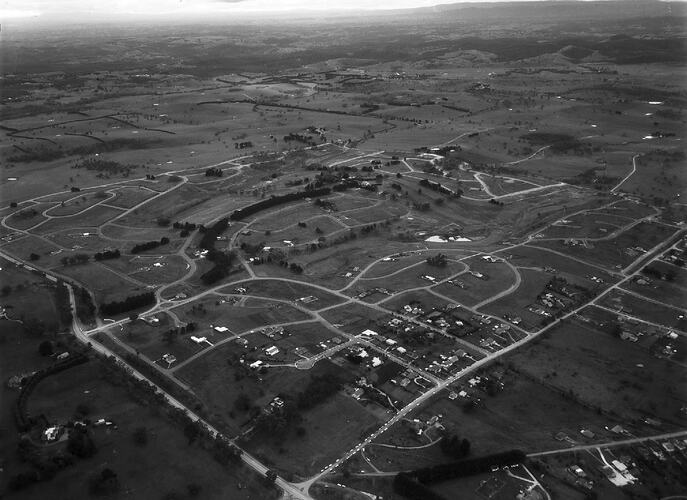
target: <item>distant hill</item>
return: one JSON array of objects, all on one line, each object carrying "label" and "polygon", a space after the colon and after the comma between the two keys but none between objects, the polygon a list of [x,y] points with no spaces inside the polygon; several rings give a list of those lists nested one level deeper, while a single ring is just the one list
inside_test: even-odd
[{"label": "distant hill", "polygon": [[[500,19],[523,20],[531,19],[536,21],[553,20],[560,22],[590,19],[599,20],[605,18],[615,20],[637,18],[660,17],[687,17],[687,2],[668,2],[652,0],[565,1],[541,1],[465,3],[448,4],[422,8],[412,9],[413,14],[440,15],[454,14],[462,20],[474,20]],[[394,11],[398,14],[403,11]]]}]

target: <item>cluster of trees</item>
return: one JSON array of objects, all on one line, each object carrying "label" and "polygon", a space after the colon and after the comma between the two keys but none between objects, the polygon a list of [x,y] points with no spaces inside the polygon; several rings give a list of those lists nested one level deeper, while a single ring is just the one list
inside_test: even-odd
[{"label": "cluster of trees", "polygon": [[106,250],[102,252],[98,252],[94,254],[94,260],[99,261],[119,258],[121,255],[120,249],[115,249],[113,250]]},{"label": "cluster of trees", "polygon": [[502,201],[494,200],[496,199],[491,199],[490,198],[489,203],[497,206],[504,206],[504,204]]},{"label": "cluster of trees", "polygon": [[393,487],[395,492],[413,500],[446,500],[442,496],[435,493],[427,486],[436,482],[475,475],[488,472],[494,467],[498,467],[522,463],[526,458],[526,454],[520,450],[512,450],[504,452],[470,459],[465,459],[454,462],[397,474],[394,480]]},{"label": "cluster of trees", "polygon": [[342,386],[341,380],[333,374],[329,374],[325,376],[315,376],[311,378],[304,390],[297,395],[296,400],[296,404],[298,408],[303,410],[313,408],[338,392]]},{"label": "cluster of trees", "polygon": [[445,436],[440,442],[440,448],[443,454],[455,459],[461,459],[469,456],[471,447],[470,442],[464,438],[461,440],[456,434],[449,436]]},{"label": "cluster of trees", "polygon": [[241,220],[246,217],[271,207],[310,197],[324,196],[331,193],[331,188],[326,188],[312,189],[290,193],[265,199],[243,208],[235,210],[230,217],[231,220]]},{"label": "cluster of trees", "polygon": [[47,457],[39,450],[38,446],[33,443],[27,438],[22,438],[17,447],[17,455],[22,462],[26,463],[32,467],[31,469],[14,475],[10,477],[7,482],[7,488],[11,491],[17,491],[22,490],[37,482],[50,480],[56,475],[58,471],[67,467],[73,464],[74,458],[69,455],[55,455],[51,457]]},{"label": "cluster of trees", "polygon": [[664,272],[654,267],[650,266],[646,266],[642,271],[642,273],[651,278],[663,280],[671,282],[675,280],[676,274],[674,270],[668,270]]},{"label": "cluster of trees", "polygon": [[217,239],[229,226],[229,218],[223,218],[208,228],[201,226],[199,230],[203,235],[199,243],[199,247],[206,250],[213,250]]},{"label": "cluster of trees", "polygon": [[96,308],[91,295],[85,288],[79,287],[75,287],[76,311],[77,316],[82,322],[87,323],[92,322],[95,316]]},{"label": "cluster of trees", "polygon": [[211,168],[213,167],[209,168],[205,171],[205,176],[209,176],[208,177],[212,176],[217,177],[221,177],[223,176],[223,172],[221,168]]},{"label": "cluster of trees", "polygon": [[176,229],[180,229],[184,230],[189,231],[195,230],[198,226],[194,223],[184,222],[184,223],[177,221],[173,223],[173,228]]},{"label": "cluster of trees", "polygon": [[67,450],[73,455],[80,458],[89,458],[96,454],[97,449],[93,441],[86,428],[82,426],[74,426],[69,431],[67,446]]},{"label": "cluster of trees", "polygon": [[302,418],[301,414],[297,411],[292,400],[287,397],[280,395],[285,404],[281,408],[269,412],[260,412],[254,422],[255,431],[268,437],[269,436],[282,438],[285,431],[292,426],[301,422]]},{"label": "cluster of trees", "polygon": [[239,142],[235,143],[235,149],[242,149],[249,148],[253,147],[253,143],[250,141],[246,141],[244,142]]},{"label": "cluster of trees", "polygon": [[323,209],[326,210],[336,211],[337,209],[336,205],[331,201],[329,200],[322,200],[321,198],[317,198],[313,203],[314,205]]},{"label": "cluster of trees", "polygon": [[57,308],[59,312],[59,321],[63,327],[70,327],[73,318],[71,310],[69,292],[64,282],[61,281],[57,283],[55,291],[55,297]]},{"label": "cluster of trees", "polygon": [[295,141],[300,142],[308,146],[313,147],[317,145],[317,142],[314,141],[312,136],[306,136],[302,134],[293,133],[289,133],[289,134],[283,137],[284,142],[288,142]]},{"label": "cluster of trees", "polygon": [[[181,229],[180,236],[181,238],[189,236],[191,231],[195,230],[198,226],[193,223],[184,222],[183,224],[177,221],[172,225],[176,229]],[[199,227],[203,227],[202,225]]]},{"label": "cluster of trees", "polygon": [[90,259],[89,255],[81,253],[79,253],[72,255],[63,257],[61,260],[62,266],[69,266],[83,264],[87,263]]},{"label": "cluster of trees", "polygon": [[213,262],[214,266],[209,270],[200,276],[201,281],[207,286],[211,285],[219,281],[229,275],[232,264],[235,258],[235,254],[231,252],[226,253],[212,248],[207,254],[206,259]]},{"label": "cluster of trees", "polygon": [[196,323],[190,322],[184,326],[169,329],[162,334],[162,338],[168,343],[173,343],[178,336],[195,331],[197,327]]},{"label": "cluster of trees", "polygon": [[110,315],[115,315],[119,314],[147,306],[155,302],[155,296],[154,292],[146,292],[141,294],[128,297],[122,301],[115,301],[103,304],[102,304],[100,308],[103,314]]},{"label": "cluster of trees", "polygon": [[445,267],[447,264],[447,256],[441,253],[436,254],[438,255],[427,257],[426,261],[428,265],[434,266],[437,267]]},{"label": "cluster of trees", "polygon": [[92,495],[99,496],[113,495],[119,490],[120,486],[119,479],[115,471],[109,468],[104,468],[98,473],[91,476],[89,480],[89,491]]},{"label": "cluster of trees", "polygon": [[226,253],[214,248],[216,242],[219,235],[229,227],[229,219],[223,218],[208,228],[201,228],[203,235],[199,244],[200,247],[208,251],[206,258],[208,261],[213,262],[214,266],[200,277],[201,281],[206,285],[211,285],[221,280],[229,274],[235,255],[233,252]]},{"label": "cluster of trees", "polygon": [[168,244],[170,240],[166,237],[162,237],[159,241],[155,240],[143,243],[137,244],[131,249],[131,254],[137,254],[146,251],[154,249],[162,245]]},{"label": "cluster of trees", "polygon": [[446,195],[460,197],[460,192],[458,189],[454,195],[453,191],[439,183],[431,181],[427,179],[422,179],[418,182],[421,186],[426,187],[434,191],[436,191]]}]

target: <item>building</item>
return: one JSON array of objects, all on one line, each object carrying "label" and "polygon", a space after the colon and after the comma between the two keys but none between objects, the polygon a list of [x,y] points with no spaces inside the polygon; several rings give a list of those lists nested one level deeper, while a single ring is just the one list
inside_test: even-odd
[{"label": "building", "polygon": [[265,353],[269,356],[274,356],[280,352],[278,348],[275,346],[271,346],[265,350]]}]

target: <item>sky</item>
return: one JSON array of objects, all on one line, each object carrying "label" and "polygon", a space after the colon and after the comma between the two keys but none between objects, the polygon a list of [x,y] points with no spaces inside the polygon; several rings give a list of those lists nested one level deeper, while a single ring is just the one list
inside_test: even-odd
[{"label": "sky", "polygon": [[72,16],[78,18],[101,17],[116,14],[123,16],[129,15],[134,16],[199,15],[215,13],[244,13],[248,12],[269,13],[288,11],[324,12],[342,10],[371,10],[425,7],[443,3],[454,3],[465,0],[251,0],[113,0],[109,1],[97,0],[0,0],[0,20],[37,17],[43,18]]}]

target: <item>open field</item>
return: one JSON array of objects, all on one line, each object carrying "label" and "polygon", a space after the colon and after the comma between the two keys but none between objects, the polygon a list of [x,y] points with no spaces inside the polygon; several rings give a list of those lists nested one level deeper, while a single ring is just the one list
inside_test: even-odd
[{"label": "open field", "polygon": [[201,330],[211,324],[215,326],[225,326],[235,333],[239,333],[268,325],[301,321],[308,319],[306,314],[288,305],[272,302],[268,300],[248,299],[242,305],[229,303],[217,297],[203,299],[188,305],[182,305],[172,310],[183,320],[195,322]]},{"label": "open field", "polygon": [[632,315],[644,320],[669,327],[679,328],[683,331],[687,331],[687,320],[684,308],[681,309],[673,308],[658,302],[651,302],[635,295],[618,290],[614,290],[603,298],[599,303],[613,310],[621,311],[626,314]]},{"label": "open field", "polygon": [[44,235],[67,229],[78,228],[90,228],[97,227],[122,213],[123,210],[100,205],[97,205],[75,215],[49,219],[44,223],[32,230],[37,234]]},{"label": "open field", "polygon": [[386,288],[393,291],[401,291],[412,288],[429,286],[436,282],[452,277],[466,270],[466,263],[449,260],[446,266],[434,266],[422,261],[412,266],[381,278],[359,280],[354,287],[350,289],[352,293],[359,289],[366,289],[378,287],[382,288]]},{"label": "open field", "polygon": [[318,288],[308,286],[308,283],[302,283],[288,282],[279,280],[260,279],[243,282],[237,282],[221,290],[223,293],[236,293],[235,290],[239,288],[245,288],[248,295],[291,301],[298,303],[302,307],[310,309],[319,309],[331,306],[341,302],[343,299],[328,293]]},{"label": "open field", "polygon": [[519,271],[522,278],[522,283],[515,292],[488,304],[482,309],[488,313],[497,316],[502,316],[507,313],[513,316],[521,316],[526,326],[530,330],[536,330],[540,326],[541,318],[526,309],[531,305],[535,303],[538,296],[544,292],[547,284],[551,281],[552,277],[549,273],[527,269],[523,269]]},{"label": "open field", "polygon": [[74,279],[94,292],[98,303],[105,303],[123,299],[129,295],[144,293],[149,290],[147,285],[132,278],[126,278],[125,275],[118,274],[108,268],[105,264],[90,262],[90,263],[71,266],[60,268],[59,272]]},{"label": "open field", "polygon": [[[585,287],[594,289],[605,283],[614,283],[618,279],[608,272],[598,267],[594,267],[577,260],[543,249],[530,246],[522,246],[518,248],[504,252],[510,263],[517,267],[528,267],[544,269],[545,268],[550,268],[552,273],[563,277],[568,281]],[[591,279],[593,277],[603,280],[601,284]]]},{"label": "open field", "polygon": [[672,427],[680,421],[679,410],[685,401],[678,388],[685,380],[685,374],[682,368],[666,360],[654,357],[644,349],[580,322],[568,321],[556,327],[543,339],[528,349],[527,353],[518,353],[508,357],[509,365],[522,374],[561,392],[574,401],[578,401],[593,408],[601,408],[608,418],[617,419],[625,425],[632,424],[643,430],[641,419],[647,416],[654,416]]},{"label": "open field", "polygon": [[[446,283],[433,287],[432,290],[455,301],[468,306],[473,306],[480,302],[491,298],[499,293],[504,292],[516,283],[516,277],[512,268],[503,263],[487,263],[479,257],[473,257],[462,262],[468,266],[469,271],[452,278],[453,283]],[[481,277],[471,274],[470,271],[478,273]]]},{"label": "open field", "polygon": [[586,240],[575,240],[571,242],[551,241],[539,241],[536,245],[552,249],[590,263],[596,264],[609,269],[620,269],[629,265],[644,253],[663,241],[676,232],[676,228],[666,226],[661,224],[646,222],[641,222],[613,239],[592,241]]},{"label": "open field", "polygon": [[[93,361],[43,381],[31,397],[30,412],[44,413],[50,422],[62,423],[73,417],[78,405],[84,405],[92,418],[105,418],[116,423],[116,430],[96,429],[92,436],[98,452],[91,458],[77,460],[76,464],[59,473],[52,482],[40,483],[21,495],[25,498],[44,498],[48,493],[55,498],[87,498],[90,478],[104,467],[114,470],[119,478],[119,493],[115,494],[116,498],[122,497],[126,491],[135,491],[139,494],[154,497],[160,494],[161,484],[165,494],[185,494],[189,484],[198,484],[204,498],[271,498],[274,492],[262,484],[257,476],[243,469],[227,469],[214,461],[209,453],[186,440],[180,427],[176,427],[162,416],[159,409],[152,406],[143,406],[129,397],[124,388],[111,385],[99,370],[97,362]],[[137,445],[133,438],[134,431],[143,426],[148,437],[146,445]],[[62,484],[59,493],[54,491],[54,480]],[[222,481],[212,480],[222,476]]]}]

